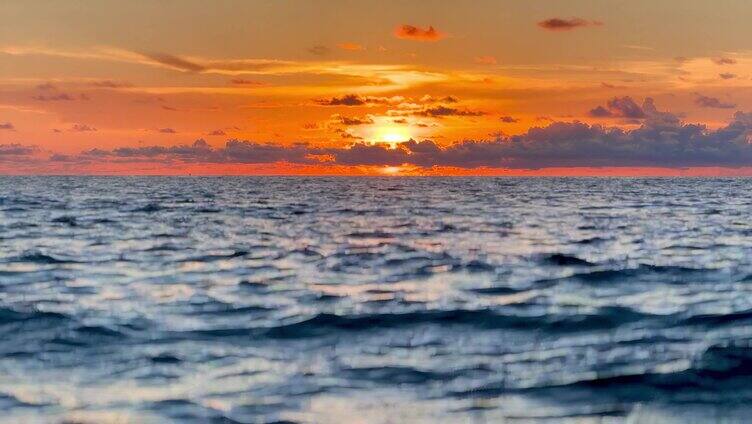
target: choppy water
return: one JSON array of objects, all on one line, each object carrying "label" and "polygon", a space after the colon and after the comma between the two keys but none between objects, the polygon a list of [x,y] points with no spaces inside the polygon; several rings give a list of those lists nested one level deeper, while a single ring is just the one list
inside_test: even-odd
[{"label": "choppy water", "polygon": [[530,179],[516,178],[438,179],[319,178],[1,177],[0,192],[0,420],[15,422],[275,422],[328,423],[560,421],[591,422],[742,422],[751,415],[752,382],[752,179]]}]

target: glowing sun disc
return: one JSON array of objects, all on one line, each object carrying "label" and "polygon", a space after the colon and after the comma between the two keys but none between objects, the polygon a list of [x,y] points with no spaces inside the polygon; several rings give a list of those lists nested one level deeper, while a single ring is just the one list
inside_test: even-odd
[{"label": "glowing sun disc", "polygon": [[385,142],[394,143],[407,141],[409,138],[401,134],[393,133],[388,133],[381,136],[381,141]]}]

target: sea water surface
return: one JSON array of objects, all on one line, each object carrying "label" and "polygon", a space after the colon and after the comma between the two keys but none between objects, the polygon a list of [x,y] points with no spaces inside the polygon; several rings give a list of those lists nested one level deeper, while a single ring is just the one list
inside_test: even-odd
[{"label": "sea water surface", "polygon": [[745,422],[752,413],[752,192],[751,179],[434,178],[158,177],[0,177],[0,422],[51,423],[239,423],[678,422]]}]

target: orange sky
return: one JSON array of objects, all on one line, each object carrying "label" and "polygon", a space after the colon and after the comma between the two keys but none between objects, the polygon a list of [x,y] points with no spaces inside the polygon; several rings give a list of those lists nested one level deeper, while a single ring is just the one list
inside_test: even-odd
[{"label": "orange sky", "polygon": [[454,1],[216,1],[155,1],[2,2],[0,11],[0,173],[187,174],[560,175],[747,175],[752,162],[749,144],[752,116],[740,113],[752,109],[752,53],[748,33],[752,10],[745,1],[513,1],[479,0],[468,4]]}]

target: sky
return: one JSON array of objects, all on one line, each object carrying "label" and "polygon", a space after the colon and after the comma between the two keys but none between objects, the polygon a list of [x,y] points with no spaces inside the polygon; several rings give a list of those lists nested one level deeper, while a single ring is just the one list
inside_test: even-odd
[{"label": "sky", "polygon": [[752,9],[745,0],[622,1],[604,0],[345,1],[261,0],[65,1],[15,1],[0,2],[0,174],[290,174],[313,175],[752,175],[752,40],[749,36]]}]

